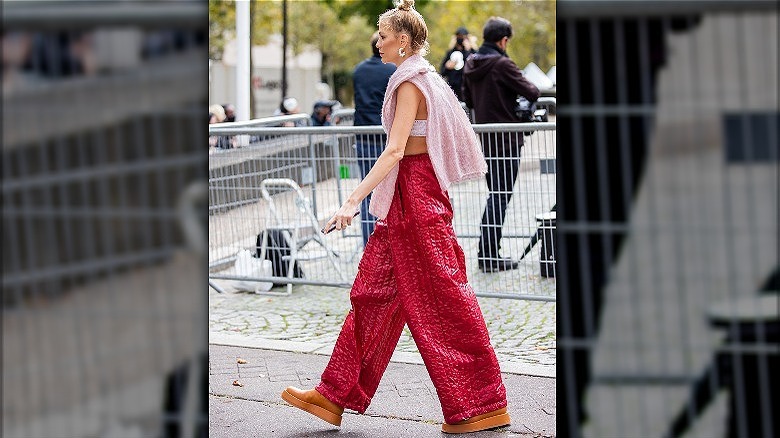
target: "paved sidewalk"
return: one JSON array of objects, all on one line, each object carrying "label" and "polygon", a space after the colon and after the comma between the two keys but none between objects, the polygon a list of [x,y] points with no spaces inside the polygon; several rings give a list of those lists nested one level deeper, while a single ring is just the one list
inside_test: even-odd
[{"label": "paved sidewalk", "polygon": [[[330,356],[258,348],[215,345],[209,345],[209,437],[309,437],[332,436],[368,437],[441,437],[440,426],[443,418],[435,390],[424,366],[414,364],[391,362],[365,415],[346,410],[341,428],[334,427],[281,401],[280,394],[284,388],[291,385],[307,389],[315,386]],[[469,438],[503,437],[507,436],[540,437],[554,436],[556,407],[554,378],[503,373],[509,401],[508,408],[513,421],[511,426],[493,431],[469,434]],[[233,381],[239,381],[243,386],[234,386]],[[238,359],[243,359],[246,363],[239,364]]]},{"label": "paved sidewalk", "polygon": [[[348,289],[301,285],[293,287],[293,295],[286,297],[260,295],[245,292],[220,294],[209,290],[209,342],[215,344],[243,346],[312,353],[330,354],[346,315],[351,307]],[[478,298],[502,371],[513,373],[549,377],[555,377],[555,303],[491,298]],[[405,328],[397,346],[395,359],[405,362],[423,363],[409,330]]]}]

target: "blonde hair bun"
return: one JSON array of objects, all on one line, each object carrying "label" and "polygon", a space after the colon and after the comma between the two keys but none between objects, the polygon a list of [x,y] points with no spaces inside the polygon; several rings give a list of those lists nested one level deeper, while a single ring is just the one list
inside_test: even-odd
[{"label": "blonde hair bun", "polygon": [[378,25],[387,25],[395,34],[406,33],[410,39],[409,43],[410,55],[419,54],[424,55],[428,53],[429,45],[427,41],[428,33],[427,26],[424,19],[420,13],[414,9],[415,0],[396,0],[396,7],[388,10],[379,16]]},{"label": "blonde hair bun", "polygon": [[408,11],[414,8],[415,1],[413,0],[399,0],[397,4],[397,9],[401,10]]}]

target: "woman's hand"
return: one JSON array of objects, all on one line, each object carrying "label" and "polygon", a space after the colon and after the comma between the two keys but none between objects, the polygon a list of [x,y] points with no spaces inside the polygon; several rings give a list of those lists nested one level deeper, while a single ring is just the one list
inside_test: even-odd
[{"label": "woman's hand", "polygon": [[359,203],[348,199],[327,223],[323,229],[327,232],[335,225],[335,229],[340,231],[351,225],[351,223],[357,212]]}]

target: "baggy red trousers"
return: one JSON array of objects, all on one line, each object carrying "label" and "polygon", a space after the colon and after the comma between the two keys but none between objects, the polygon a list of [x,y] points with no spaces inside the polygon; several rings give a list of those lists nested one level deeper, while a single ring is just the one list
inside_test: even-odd
[{"label": "baggy red trousers", "polygon": [[400,162],[396,190],[387,218],[378,222],[365,248],[350,295],[352,308],[346,318],[329,362],[316,389],[329,400],[343,407],[365,413],[400,337],[403,327],[407,324],[438,393],[445,421],[453,423],[507,406],[506,393],[495,353],[491,345],[486,325],[473,290],[467,281],[465,258],[452,227],[453,212],[447,192],[441,190],[428,154],[404,157]]}]

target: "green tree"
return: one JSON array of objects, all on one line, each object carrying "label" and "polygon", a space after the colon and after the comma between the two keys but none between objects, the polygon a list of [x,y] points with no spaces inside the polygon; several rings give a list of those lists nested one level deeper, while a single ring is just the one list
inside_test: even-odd
[{"label": "green tree", "polygon": [[[369,26],[375,27],[377,24],[377,20],[380,15],[389,9],[395,7],[393,0],[321,0],[336,12],[339,20],[344,21],[351,17],[358,16],[362,17],[367,22]],[[417,0],[414,7],[420,11],[430,0]]]},{"label": "green tree", "polygon": [[[329,83],[339,99],[351,101],[351,81],[337,80],[348,76],[355,65],[370,54],[369,39],[375,28],[375,24],[369,24],[363,15],[350,13],[342,6],[350,6],[346,2],[330,5],[325,1],[288,0],[288,46],[293,55],[300,53],[308,47],[312,47],[322,53],[322,72],[323,80]],[[209,0],[210,21],[209,26],[210,32],[209,55],[211,59],[220,60],[226,43],[235,37],[235,0]],[[262,45],[267,43],[270,35],[282,33],[282,0],[253,0],[252,5],[252,45]],[[361,2],[351,2],[353,8],[366,6]],[[341,12],[343,19],[338,18]],[[341,85],[350,88],[345,90]],[[380,2],[364,2],[368,4]]]},{"label": "green tree", "polygon": [[[323,55],[322,78],[330,84],[337,98],[348,106],[352,101],[350,74],[356,64],[370,55],[369,38],[376,29],[376,21],[379,15],[393,6],[392,0],[288,0],[288,46],[293,54],[301,53],[308,45],[319,50]],[[476,45],[481,44],[482,27],[489,16],[501,16],[513,22],[514,35],[508,47],[509,56],[522,68],[532,60],[545,71],[555,64],[555,0],[450,1],[434,0],[416,0],[416,7],[426,19],[429,31],[428,40],[432,49],[427,57],[437,69],[457,27],[465,25],[479,40]],[[221,59],[225,43],[235,36],[235,0],[209,0],[210,21],[209,25],[210,37],[209,55],[211,59]],[[282,33],[282,0],[252,0],[252,45],[261,45],[267,43],[269,36]]]},{"label": "green tree", "polygon": [[222,55],[226,41],[234,37],[235,33],[235,2],[232,0],[209,0],[209,59],[218,60],[222,59]]},{"label": "green tree", "polygon": [[[209,58],[215,60],[221,59],[226,43],[235,37],[235,0],[209,0]],[[271,34],[281,33],[282,5],[281,0],[252,0],[250,5],[251,13],[251,24],[252,45],[263,45],[267,43]]]},{"label": "green tree", "polygon": [[354,66],[370,54],[369,40],[374,29],[358,16],[346,16],[343,21],[339,19],[338,12],[323,1],[315,2],[295,1],[288,4],[288,20],[295,25],[289,26],[288,43],[294,53],[299,53],[307,47],[315,47],[322,55],[322,80],[328,83],[338,99],[347,104],[351,103],[351,81],[347,80]]},{"label": "green tree", "polygon": [[511,1],[430,1],[422,12],[427,21],[431,54],[427,57],[437,68],[447,50],[455,30],[464,25],[478,40],[477,45],[482,43],[482,26],[492,16],[500,16],[509,20],[513,26],[513,37],[510,41],[507,51],[509,55],[521,68],[533,60],[541,69],[546,70],[555,64],[555,0],[535,0],[527,1],[515,0]]}]

